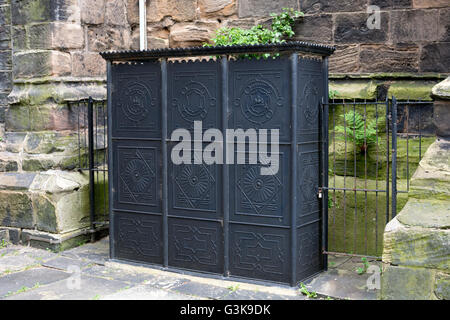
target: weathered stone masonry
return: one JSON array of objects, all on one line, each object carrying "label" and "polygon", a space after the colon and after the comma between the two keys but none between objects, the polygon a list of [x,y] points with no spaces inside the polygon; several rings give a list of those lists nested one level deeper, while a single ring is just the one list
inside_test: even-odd
[{"label": "weathered stone masonry", "polygon": [[[0,134],[2,138],[0,153],[0,225],[9,228],[10,237],[27,242],[43,243],[52,242],[55,246],[66,239],[82,234],[88,226],[87,176],[71,171],[77,162],[76,125],[76,112],[67,106],[67,100],[76,101],[91,95],[98,99],[105,99],[105,63],[97,52],[108,50],[138,49],[139,42],[138,11],[138,0],[0,0]],[[337,50],[330,61],[331,87],[338,90],[341,98],[370,99],[376,97],[381,87],[401,99],[430,99],[431,87],[445,77],[450,70],[450,9],[446,0],[364,0],[350,1],[296,0],[264,1],[258,0],[148,0],[147,16],[149,48],[171,47],[199,45],[211,38],[217,28],[224,26],[248,27],[269,22],[269,13],[278,12],[284,7],[298,8],[307,14],[295,24],[296,39],[336,45]],[[369,30],[366,25],[367,15],[366,8],[371,3],[382,8],[381,30]]]}]

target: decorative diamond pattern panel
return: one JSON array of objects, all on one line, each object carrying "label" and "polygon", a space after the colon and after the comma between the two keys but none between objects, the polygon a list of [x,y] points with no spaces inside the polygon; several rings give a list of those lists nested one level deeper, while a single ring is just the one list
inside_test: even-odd
[{"label": "decorative diamond pattern panel", "polygon": [[160,143],[154,142],[142,142],[131,141],[127,142],[120,142],[116,147],[115,157],[117,160],[117,170],[114,181],[117,186],[117,190],[115,200],[115,205],[117,208],[130,210],[137,209],[141,211],[159,213],[161,210],[159,187],[160,183],[160,162],[159,164]]}]

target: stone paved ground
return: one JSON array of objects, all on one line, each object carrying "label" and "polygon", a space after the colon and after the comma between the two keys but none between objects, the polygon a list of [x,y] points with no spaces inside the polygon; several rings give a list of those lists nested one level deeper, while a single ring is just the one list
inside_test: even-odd
[{"label": "stone paved ground", "polygon": [[[0,300],[17,300],[28,299],[35,300],[58,299],[108,300],[115,299],[121,300],[138,299],[206,299],[251,300],[255,299],[272,300],[299,300],[308,299],[295,288],[258,282],[231,281],[216,277],[200,276],[194,273],[176,273],[155,268],[143,267],[108,261],[108,238],[94,243],[85,245],[59,253],[22,246],[0,244]],[[330,270],[304,283],[310,292],[317,292],[319,299],[331,298],[344,299],[376,299],[376,292],[367,290],[365,285],[368,274],[358,275],[355,269],[363,265],[358,260],[333,256],[330,260]]]}]

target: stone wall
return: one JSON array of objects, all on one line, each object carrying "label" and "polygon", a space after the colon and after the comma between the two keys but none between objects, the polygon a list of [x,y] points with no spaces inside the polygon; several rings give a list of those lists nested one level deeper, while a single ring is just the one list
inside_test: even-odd
[{"label": "stone wall", "polygon": [[448,115],[450,111],[450,77],[433,88],[433,96],[436,100],[435,121],[438,136],[436,141],[427,150],[411,180],[411,189],[408,202],[400,213],[392,220],[387,225],[384,232],[383,255],[383,269],[380,295],[380,299],[414,299],[418,300],[433,299],[439,299],[446,300],[450,299],[450,136],[450,128],[448,124]]},{"label": "stone wall", "polygon": [[[12,63],[11,40],[11,13],[10,0],[0,0],[0,151],[4,146],[4,133],[5,111],[7,107],[7,97],[11,90],[12,86]],[[0,159],[0,168],[4,165]]]},{"label": "stone wall", "polygon": [[[92,96],[96,99],[105,99],[105,63],[98,53],[107,50],[139,49],[138,0],[0,0],[0,96],[0,179],[7,182],[0,184],[0,192],[6,216],[0,216],[0,224],[24,234],[29,231],[60,235],[79,232],[87,228],[88,214],[86,180],[82,174],[65,175],[66,171],[74,169],[78,160],[77,137],[77,110],[68,106],[67,101],[75,101]],[[342,98],[372,99],[380,95],[380,91],[400,98],[429,99],[431,88],[449,70],[449,6],[446,0],[378,0],[338,1],[300,0],[262,1],[258,0],[148,0],[147,5],[148,40],[149,48],[174,47],[200,45],[212,37],[216,29],[223,26],[251,27],[256,24],[266,25],[270,22],[269,13],[280,12],[284,6],[304,11],[306,15],[295,24],[296,39],[337,45],[337,51],[330,61],[331,87],[337,90]],[[366,6],[370,4],[376,4],[382,8],[380,30],[367,30]],[[63,188],[48,195],[48,185],[40,185],[33,181],[57,181],[62,174],[73,188]],[[59,201],[69,194],[80,201],[76,206],[66,207]],[[23,195],[20,207],[16,206],[18,194]],[[5,98],[8,93],[7,104],[5,109]],[[29,236],[22,241],[31,241]]]}]

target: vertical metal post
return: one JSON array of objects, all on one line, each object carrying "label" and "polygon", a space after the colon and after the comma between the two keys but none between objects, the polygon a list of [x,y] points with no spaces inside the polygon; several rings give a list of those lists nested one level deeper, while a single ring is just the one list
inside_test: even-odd
[{"label": "vertical metal post", "polygon": [[392,100],[392,205],[392,217],[393,219],[396,215],[397,193],[397,102],[395,97],[393,95]]},{"label": "vertical metal post", "polygon": [[93,101],[92,97],[89,97],[88,102],[88,142],[89,172],[89,187],[90,209],[90,220],[91,242],[95,242],[95,236],[94,232],[95,228],[95,190],[94,167],[94,154],[95,150],[94,145],[94,126],[93,105]]},{"label": "vertical metal post", "polygon": [[[322,141],[322,151],[321,149],[322,157],[322,184],[323,188],[322,207],[322,252],[328,252],[328,117],[329,99],[328,76],[328,57],[324,57],[323,60],[324,91],[323,107],[320,111],[322,114],[322,127],[319,123],[319,130],[321,130],[322,134],[320,141]],[[323,253],[323,269],[327,271],[328,265],[327,255]]]},{"label": "vertical metal post", "polygon": [[297,93],[298,79],[297,75],[298,65],[298,53],[292,53],[291,56],[291,131],[291,195],[292,193],[291,202],[291,285],[296,287],[297,277],[296,273],[298,251],[297,250],[297,198],[297,155],[298,151],[297,138]]},{"label": "vertical metal post", "polygon": [[147,48],[147,31],[146,8],[146,4],[147,0],[139,0],[139,18],[140,38],[140,50],[146,50]]},{"label": "vertical metal post", "polygon": [[[223,161],[222,169],[223,201],[223,228],[224,250],[224,276],[229,277],[229,187],[230,189],[229,180],[229,169],[226,161]],[[227,150],[226,135],[226,130],[228,126],[228,56],[222,56],[221,61],[221,74],[222,96],[222,115],[223,149],[223,154],[224,160],[226,159]]]},{"label": "vertical metal post", "polygon": [[115,258],[115,246],[114,227],[113,204],[114,193],[113,172],[113,168],[112,137],[112,128],[113,130],[112,121],[112,93],[114,89],[112,79],[112,65],[111,61],[107,61],[107,127],[107,138],[108,160],[108,193],[109,191],[108,200],[109,214],[110,252],[110,258],[113,259]]},{"label": "vertical metal post", "polygon": [[162,58],[161,63],[161,118],[162,140],[161,139],[162,146],[162,182],[162,212],[163,238],[163,263],[164,267],[168,267],[168,166],[167,143],[167,60]]},{"label": "vertical metal post", "polygon": [[390,211],[389,207],[390,197],[390,184],[389,174],[390,152],[390,144],[389,140],[390,134],[390,108],[389,98],[387,95],[385,104],[386,110],[386,188],[386,214],[385,223],[387,224],[389,221],[389,215]]}]

